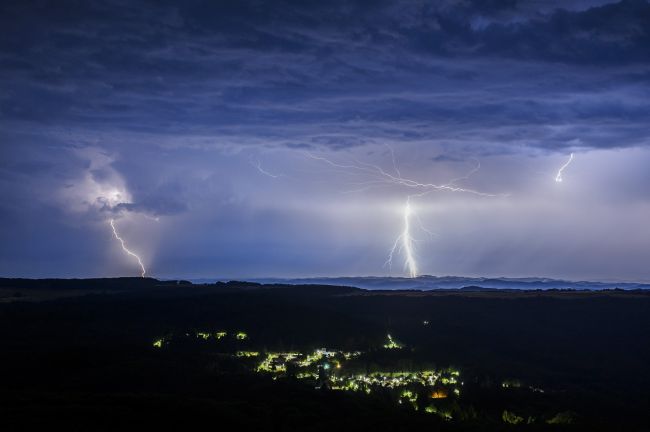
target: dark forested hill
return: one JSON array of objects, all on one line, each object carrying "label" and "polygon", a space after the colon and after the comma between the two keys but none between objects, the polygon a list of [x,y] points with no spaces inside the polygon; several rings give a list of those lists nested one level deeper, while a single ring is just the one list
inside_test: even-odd
[{"label": "dark forested hill", "polygon": [[203,285],[147,279],[31,280],[0,279],[0,338],[2,345],[0,376],[0,403],[4,412],[0,419],[10,430],[65,424],[70,429],[115,429],[142,424],[149,428],[197,424],[208,421],[220,426],[230,422],[258,430],[419,430],[497,430],[501,429],[560,430],[607,429],[644,430],[650,401],[650,294],[645,291],[517,291],[465,290],[430,292],[410,291],[368,291],[347,287],[272,285],[233,282]]}]

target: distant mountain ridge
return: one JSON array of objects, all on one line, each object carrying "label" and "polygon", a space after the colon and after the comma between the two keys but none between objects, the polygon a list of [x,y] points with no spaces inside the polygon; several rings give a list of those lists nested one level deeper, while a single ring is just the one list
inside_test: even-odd
[{"label": "distant mountain ridge", "polygon": [[130,277],[110,278],[68,279],[42,279],[0,278],[0,290],[27,289],[81,291],[94,290],[100,292],[140,289],[156,289],[173,287],[198,288],[208,285],[215,285],[222,289],[237,287],[237,289],[251,289],[301,285],[357,288],[369,290],[417,290],[421,291],[442,290],[456,290],[469,292],[507,290],[589,290],[593,291],[618,289],[625,290],[650,290],[650,283],[618,282],[569,281],[546,278],[491,278],[448,276],[427,276],[414,278],[398,277],[329,277],[307,278],[211,278],[182,280]]},{"label": "distant mountain ridge", "polygon": [[[546,278],[527,277],[523,278],[495,278],[448,276],[436,276],[424,275],[416,278],[396,277],[330,277],[308,278],[264,278],[242,279],[247,281],[268,284],[280,283],[285,284],[308,284],[349,286],[373,290],[424,290],[447,289],[472,289],[476,290],[489,289],[517,289],[522,290],[555,289],[596,290],[620,288],[625,290],[644,289],[650,289],[650,283],[616,282],[570,281]],[[191,280],[196,283],[217,281],[206,279],[202,280]]]}]

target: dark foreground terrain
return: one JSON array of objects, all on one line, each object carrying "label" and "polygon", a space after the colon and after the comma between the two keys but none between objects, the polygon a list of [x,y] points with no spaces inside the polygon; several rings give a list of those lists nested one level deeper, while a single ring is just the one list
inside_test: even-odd
[{"label": "dark foreground terrain", "polygon": [[75,430],[173,429],[182,430],[459,430],[568,430],[650,431],[650,291],[484,291],[477,289],[441,291],[366,291],[347,287],[267,285],[234,282],[203,285],[147,279],[37,280],[0,279],[0,430],[54,429]]}]

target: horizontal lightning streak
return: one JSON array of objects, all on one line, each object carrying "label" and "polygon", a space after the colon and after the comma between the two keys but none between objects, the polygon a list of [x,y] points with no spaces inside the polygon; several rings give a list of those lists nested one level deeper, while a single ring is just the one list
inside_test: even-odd
[{"label": "horizontal lightning streak", "polygon": [[339,164],[322,157],[307,153],[308,157],[315,160],[321,161],[333,167],[348,170],[354,170],[373,176],[384,183],[404,186],[410,188],[423,190],[423,193],[434,190],[439,190],[453,192],[461,192],[473,194],[481,196],[494,197],[498,195],[485,193],[471,189],[464,188],[454,185],[454,183],[469,176],[458,179],[446,184],[423,183],[410,179],[402,177],[401,174],[394,175],[384,171],[381,167],[374,165],[365,163],[357,162],[357,165],[349,165]]}]

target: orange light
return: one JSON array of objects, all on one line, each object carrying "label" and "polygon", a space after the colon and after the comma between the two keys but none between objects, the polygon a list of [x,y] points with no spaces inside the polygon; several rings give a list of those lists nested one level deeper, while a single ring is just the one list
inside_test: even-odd
[{"label": "orange light", "polygon": [[447,398],[448,396],[447,392],[443,390],[437,390],[433,392],[432,391],[431,398],[434,399],[440,399]]}]

